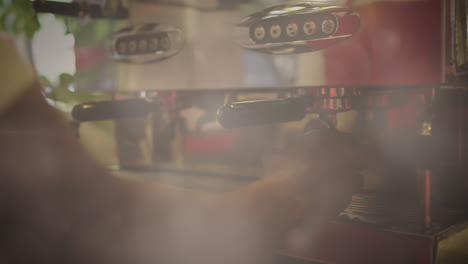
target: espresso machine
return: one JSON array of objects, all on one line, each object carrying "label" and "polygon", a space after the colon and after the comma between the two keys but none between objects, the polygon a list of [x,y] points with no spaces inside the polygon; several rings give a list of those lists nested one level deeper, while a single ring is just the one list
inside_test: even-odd
[{"label": "espresso machine", "polygon": [[[363,178],[361,190],[353,195],[351,203],[335,220],[327,224],[301,231],[310,243],[298,248],[288,240],[278,254],[277,263],[468,263],[468,185],[467,164],[468,88],[467,1],[432,0],[418,1],[275,1],[249,0],[226,1],[143,0],[128,2],[116,1],[128,16],[127,24],[109,34],[108,40],[95,49],[101,52],[106,73],[90,84],[87,70],[77,71],[78,92],[105,90],[112,92],[114,100],[79,104],[72,110],[77,130],[82,122],[114,120],[119,162],[118,175],[140,174],[147,179],[162,181],[189,188],[220,192],[234,189],[262,177],[261,156],[273,149],[283,147],[309,130],[310,120],[321,119],[330,127],[356,139],[357,144],[377,152],[359,172]],[[409,135],[409,140],[381,141],[379,135],[392,133]],[[81,46],[76,45],[77,69],[85,68],[79,58]]]}]

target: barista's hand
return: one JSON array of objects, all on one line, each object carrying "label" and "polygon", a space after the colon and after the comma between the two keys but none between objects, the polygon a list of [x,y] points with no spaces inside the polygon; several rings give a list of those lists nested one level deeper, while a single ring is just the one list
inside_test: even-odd
[{"label": "barista's hand", "polygon": [[[303,201],[303,211],[298,214],[298,223],[290,231],[288,239],[298,247],[305,246],[307,237],[300,237],[305,233],[302,228],[310,229],[310,227],[325,223],[343,211],[349,203],[353,192],[357,191],[361,182],[357,172],[362,162],[364,157],[360,150],[354,143],[349,136],[324,127],[322,127],[307,134],[294,144],[279,152],[271,155],[265,159],[265,176],[262,180],[271,192],[281,193],[283,197],[289,197],[298,201]],[[289,210],[282,208],[277,209],[287,215]],[[281,206],[282,202],[276,202],[277,206]]]},{"label": "barista's hand", "polygon": [[324,221],[336,216],[345,208],[350,201],[352,193],[356,191],[360,184],[357,172],[363,156],[349,136],[324,127],[322,127],[309,133],[282,151],[271,155],[265,159],[265,178],[261,181],[269,191],[279,193],[286,197],[292,197],[305,202],[305,209],[303,213],[308,223],[312,222],[316,223]]}]

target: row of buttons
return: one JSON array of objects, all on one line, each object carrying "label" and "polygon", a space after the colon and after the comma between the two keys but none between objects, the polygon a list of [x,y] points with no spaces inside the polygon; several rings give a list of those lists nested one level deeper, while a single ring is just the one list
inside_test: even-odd
[{"label": "row of buttons", "polygon": [[288,41],[311,40],[316,38],[329,36],[336,32],[337,26],[337,19],[331,14],[322,14],[315,16],[305,15],[299,15],[294,17],[267,19],[253,24],[250,30],[251,37],[256,43],[279,42]]},{"label": "row of buttons", "polygon": [[171,45],[170,39],[168,35],[164,33],[160,33],[156,34],[152,34],[138,35],[124,38],[120,38],[115,44],[115,50],[121,55],[132,55],[145,54],[152,53],[160,51],[165,51],[169,49]]}]

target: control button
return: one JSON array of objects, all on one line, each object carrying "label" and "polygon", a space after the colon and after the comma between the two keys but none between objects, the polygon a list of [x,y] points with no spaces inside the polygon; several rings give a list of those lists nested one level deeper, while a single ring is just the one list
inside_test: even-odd
[{"label": "control button", "polygon": [[296,36],[298,32],[298,26],[295,22],[291,22],[287,25],[286,30],[286,32],[289,37],[291,37],[291,38]]},{"label": "control button", "polygon": [[141,39],[140,41],[139,39],[138,46],[138,51],[141,53],[145,53],[147,52],[148,42],[146,39]]},{"label": "control button", "polygon": [[327,18],[323,20],[321,24],[321,28],[322,32],[328,35],[334,33],[336,28],[336,24],[335,23],[332,19],[328,18]]},{"label": "control button", "polygon": [[270,37],[273,39],[278,39],[281,35],[281,29],[280,25],[276,24],[275,24],[270,27]]},{"label": "control button", "polygon": [[157,37],[154,37],[150,39],[149,44],[149,50],[153,52],[157,50],[159,46],[159,41]]},{"label": "control button", "polygon": [[260,41],[264,39],[265,37],[265,29],[262,25],[258,25],[255,29],[254,32],[255,40]]},{"label": "control button", "polygon": [[165,36],[161,38],[160,42],[160,46],[161,50],[165,51],[169,49],[170,47],[170,41],[168,36]]},{"label": "control button", "polygon": [[130,40],[128,44],[128,51],[131,53],[135,53],[137,49],[137,45],[136,40]]},{"label": "control button", "polygon": [[118,53],[121,54],[125,54],[127,51],[127,42],[125,41],[120,41],[117,46]]},{"label": "control button", "polygon": [[316,25],[314,21],[310,19],[304,23],[303,31],[304,30],[305,35],[311,36],[315,34],[316,30]]}]

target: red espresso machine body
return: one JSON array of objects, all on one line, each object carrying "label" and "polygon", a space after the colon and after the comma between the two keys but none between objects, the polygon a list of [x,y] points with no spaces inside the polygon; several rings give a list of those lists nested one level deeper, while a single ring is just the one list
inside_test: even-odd
[{"label": "red espresso machine body", "polygon": [[[110,47],[118,74],[115,97],[145,99],[144,107],[137,107],[139,112],[116,122],[121,170],[131,170],[142,167],[188,174],[235,175],[243,183],[255,180],[261,165],[261,155],[271,145],[284,145],[292,138],[300,135],[311,118],[323,118],[339,129],[350,117],[346,114],[353,111],[359,132],[345,129],[347,133],[367,135],[373,147],[383,147],[371,140],[378,134],[409,130],[417,139],[405,145],[382,150],[382,157],[375,158],[363,172],[363,188],[336,220],[326,225],[303,228],[298,231],[303,242],[288,239],[277,260],[281,263],[467,263],[468,251],[463,246],[468,240],[468,207],[466,167],[466,131],[468,115],[466,71],[467,67],[467,7],[465,1],[347,0],[336,3],[303,1],[298,4],[281,4],[259,0],[234,2],[213,0],[205,2],[191,1],[191,5],[184,5],[186,1],[135,1],[130,7],[130,22],[134,25],[156,24],[126,28],[118,32]],[[148,43],[177,43],[177,51],[166,47],[146,57],[137,54],[139,40]],[[150,133],[140,133],[139,139],[150,138],[148,151],[128,147],[129,130],[145,130],[150,123]],[[90,49],[77,47],[78,75],[86,71],[87,60],[79,55]],[[75,116],[79,121],[88,121],[82,112],[87,104],[76,107]],[[135,160],[126,153],[146,153]],[[135,121],[127,118],[153,113]],[[76,89],[90,90],[88,83]],[[215,112],[224,104],[230,107]],[[107,116],[102,119],[118,119]]]},{"label": "red espresso machine body", "polygon": [[[421,142],[413,144],[419,158],[405,170],[414,170],[405,176],[415,178],[402,180],[397,174],[404,171],[381,172],[381,176],[398,178],[396,184],[411,184],[409,188],[395,188],[391,179],[379,188],[367,186],[363,192],[354,195],[352,202],[340,216],[340,220],[308,231],[312,239],[308,247],[298,247],[289,241],[284,252],[287,255],[316,261],[320,263],[465,263],[468,259],[467,249],[463,245],[468,239],[466,220],[467,215],[465,187],[457,188],[453,186],[466,184],[466,125],[467,121],[466,82],[457,71],[463,71],[461,56],[466,52],[466,25],[466,5],[448,1],[361,1],[349,1],[361,15],[362,22],[359,34],[345,44],[324,50],[324,65],[327,83],[334,85],[358,86],[371,88],[364,91],[363,116],[374,132],[405,130],[409,129],[421,135]],[[386,101],[401,89],[407,89],[404,103],[392,105]],[[378,109],[378,104],[389,107]],[[377,91],[387,89],[379,96]],[[454,195],[447,195],[452,190]]]}]

